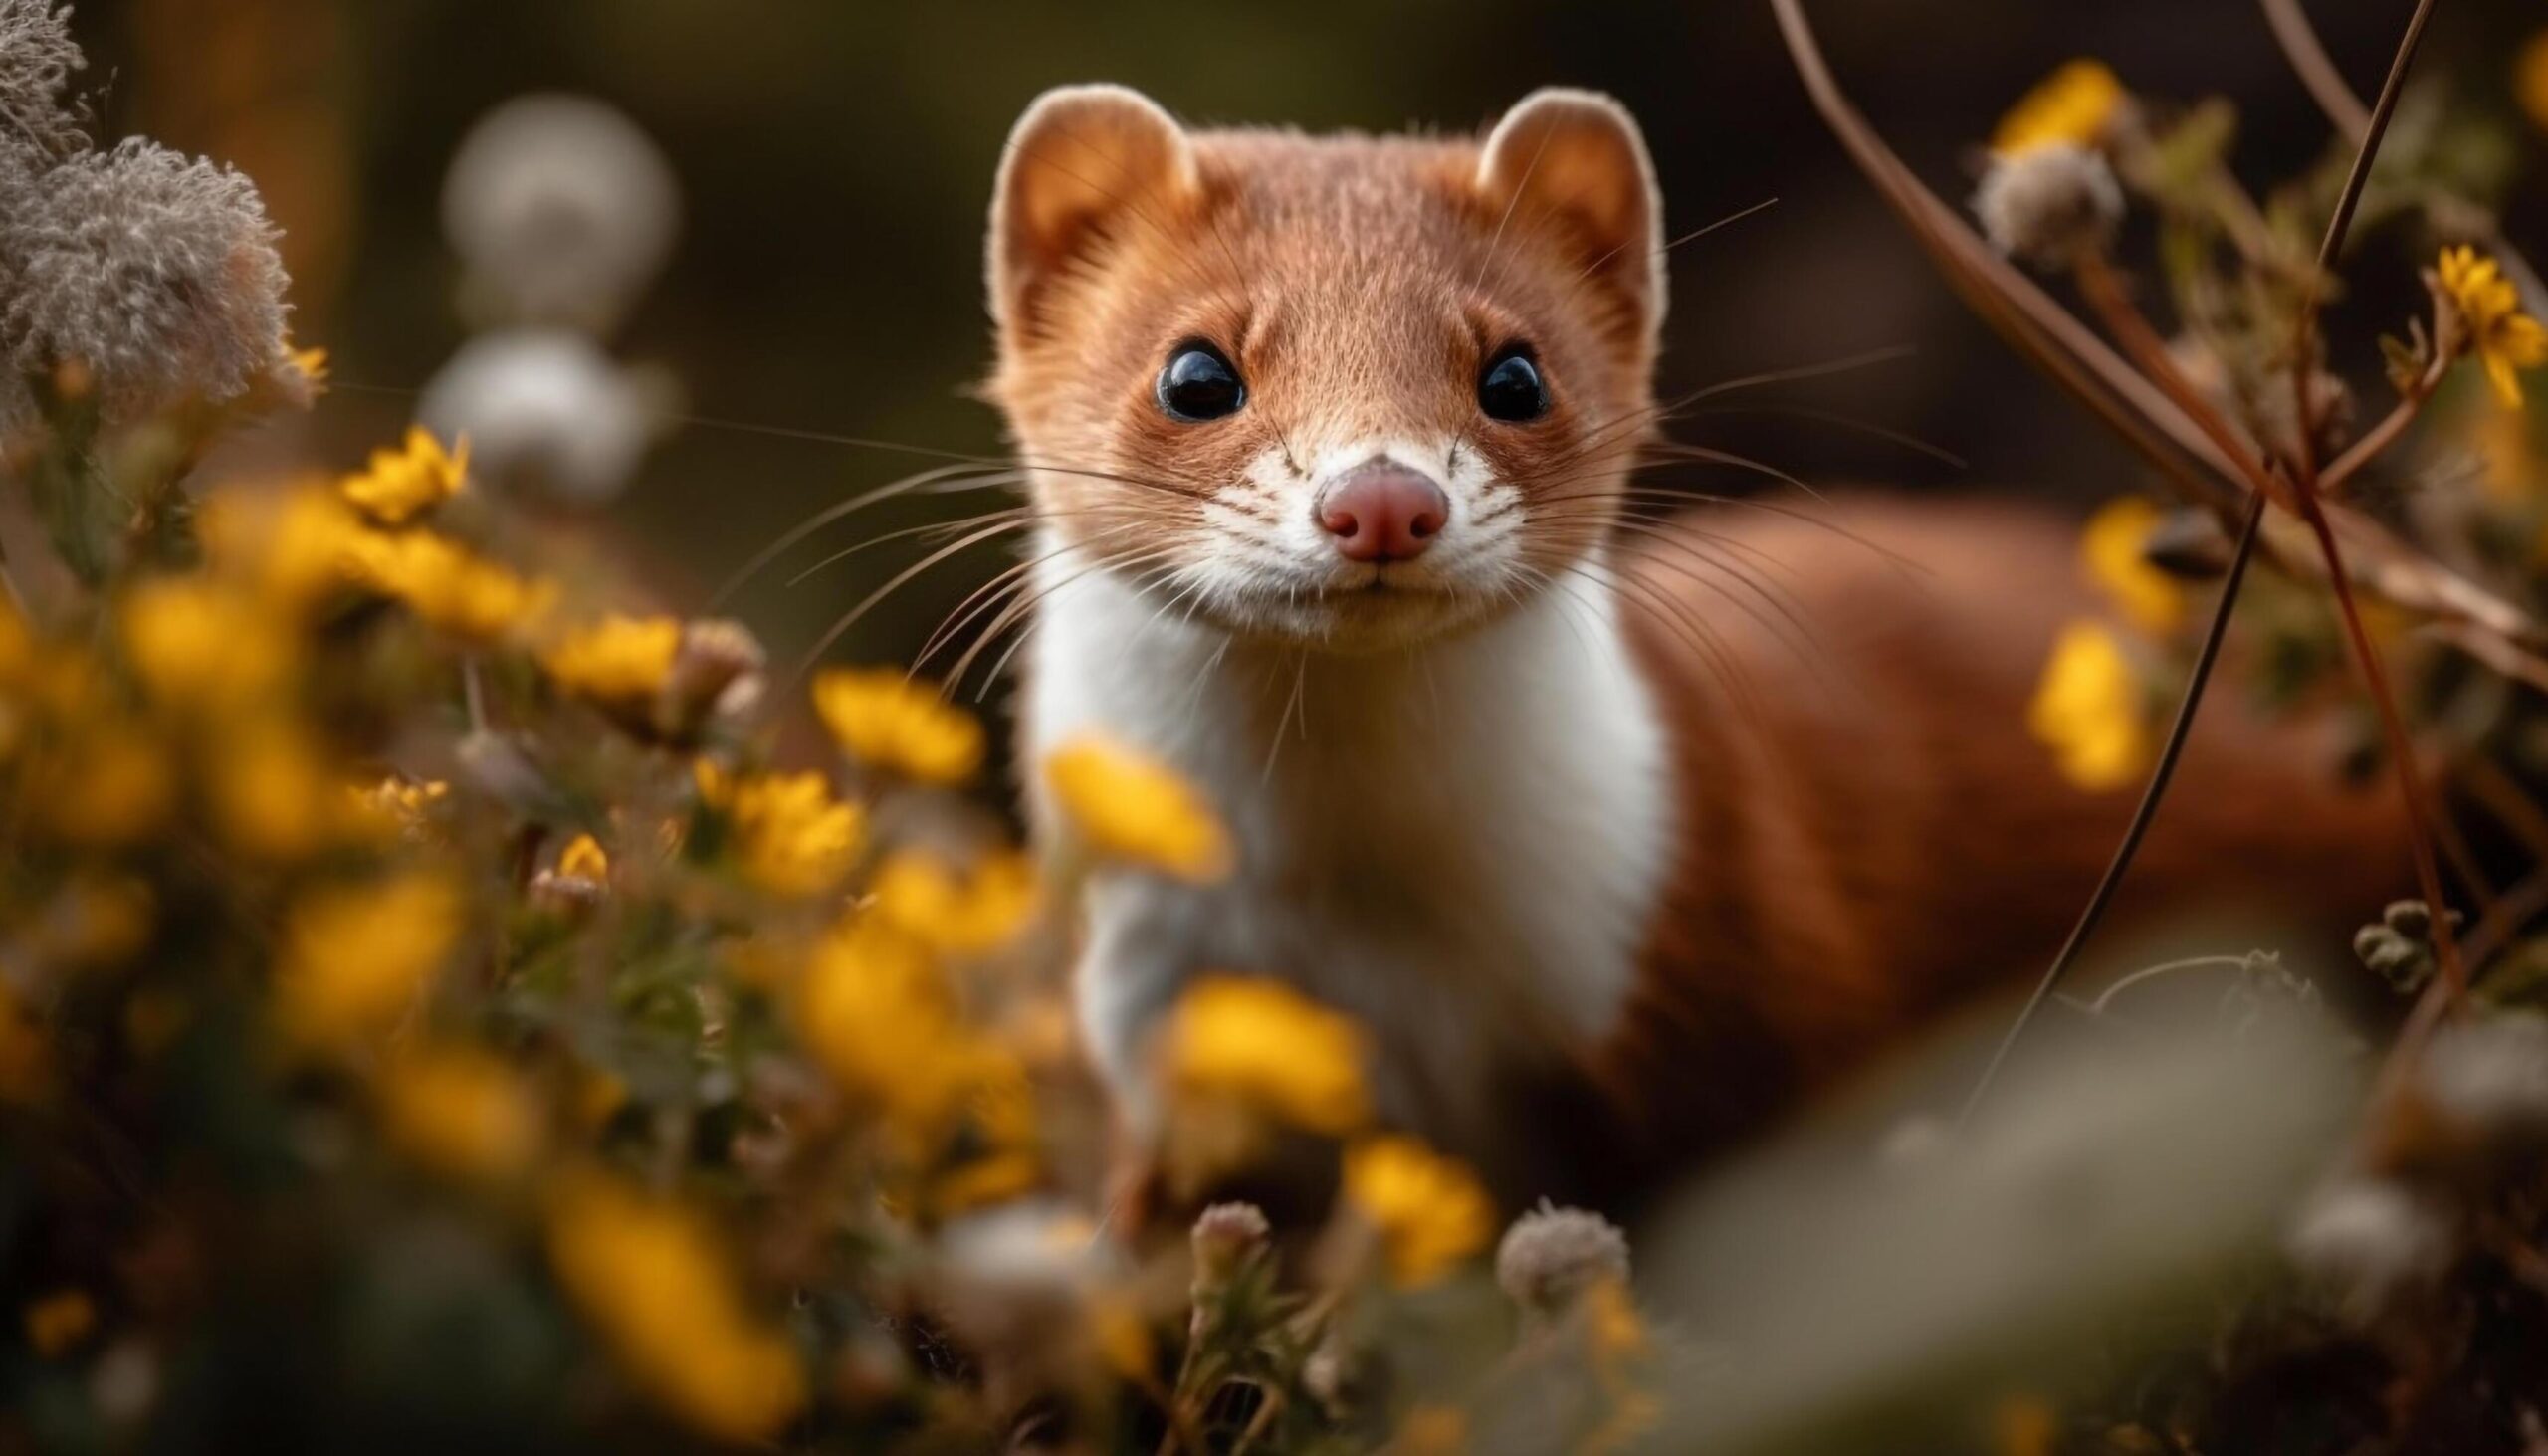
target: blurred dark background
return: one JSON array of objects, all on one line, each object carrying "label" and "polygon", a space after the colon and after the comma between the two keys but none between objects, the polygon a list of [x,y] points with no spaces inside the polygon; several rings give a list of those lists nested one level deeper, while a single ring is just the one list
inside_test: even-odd
[{"label": "blurred dark background", "polygon": [[[1112,79],[1145,89],[1191,122],[1275,122],[1322,128],[1477,127],[1536,85],[1564,82],[1614,92],[1643,119],[1677,233],[1775,196],[1779,206],[1677,251],[1664,386],[1672,388],[1900,345],[1913,356],[1777,394],[1926,440],[1969,461],[1962,470],[1823,425],[1731,414],[1682,426],[1682,437],[1758,454],[1815,480],[2017,489],[2083,502],[2137,480],[2131,460],[1962,312],[1809,110],[1762,0],[1650,0],[1594,6],[1479,0],[1266,6],[816,3],[812,0],[87,0],[78,13],[108,136],[140,130],[249,170],[287,232],[302,340],[330,347],[340,387],[290,443],[318,461],[348,464],[403,424],[417,387],[465,336],[436,209],[445,163],[475,117],[515,93],[560,89],[596,94],[627,111],[666,148],[686,188],[686,231],[671,270],[615,345],[677,374],[701,419],[791,426],[969,452],[997,449],[995,420],[964,393],[988,356],[977,260],[988,183],[1006,126],[1039,89],[1069,80]],[[1811,8],[1841,78],[1905,156],[1949,196],[1965,195],[1974,152],[2008,103],[2063,59],[2092,54],[2148,95],[2233,97],[2242,111],[2239,168],[2252,181],[2285,177],[2323,154],[2330,137],[2253,6],[2228,0],[1823,0]],[[916,468],[893,455],[690,424],[671,437],[602,524],[631,543],[667,606],[692,607],[753,550],[822,506]],[[2510,55],[2548,16],[2536,0],[2455,0],[2442,6],[2419,74],[2474,113],[2512,116]],[[864,554],[790,588],[782,568],[735,602],[788,664],[835,614],[919,551]],[[990,548],[934,572],[834,651],[842,659],[906,659],[931,623],[1000,564]],[[2360,91],[2376,88],[2408,0],[2310,0],[2325,43]],[[2367,319],[2339,363],[2376,380]],[[2508,227],[2534,254],[2544,242],[2536,199]],[[2533,169],[2548,153],[2537,128],[2510,127]],[[825,538],[838,545],[898,520],[888,514]]]}]

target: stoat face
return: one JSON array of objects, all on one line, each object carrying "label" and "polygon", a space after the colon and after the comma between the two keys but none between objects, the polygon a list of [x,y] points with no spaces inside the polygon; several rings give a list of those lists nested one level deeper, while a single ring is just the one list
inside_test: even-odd
[{"label": "stoat face", "polygon": [[1582,572],[1615,517],[1628,464],[1651,426],[1650,374],[1664,299],[1656,190],[1636,124],[1613,101],[1586,93],[1544,90],[1514,108],[1481,140],[1186,131],[1148,99],[1115,87],[1073,87],[1046,94],[1017,123],[1002,162],[991,221],[987,272],[999,353],[990,393],[1008,416],[1051,551],[1115,574],[1169,611],[1249,635],[1352,653],[1405,645],[1471,625]]}]

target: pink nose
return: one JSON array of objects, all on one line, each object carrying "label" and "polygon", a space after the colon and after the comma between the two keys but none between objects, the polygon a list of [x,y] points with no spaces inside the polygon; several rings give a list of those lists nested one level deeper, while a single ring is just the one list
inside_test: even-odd
[{"label": "pink nose", "polygon": [[1314,509],[1317,521],[1333,538],[1338,551],[1349,560],[1366,563],[1405,560],[1422,554],[1448,521],[1449,502],[1440,488],[1421,474],[1394,465],[1376,463],[1357,468],[1324,490]]}]

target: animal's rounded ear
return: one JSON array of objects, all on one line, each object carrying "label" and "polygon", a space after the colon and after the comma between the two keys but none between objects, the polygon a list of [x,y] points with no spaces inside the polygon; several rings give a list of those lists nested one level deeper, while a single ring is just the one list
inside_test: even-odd
[{"label": "animal's rounded ear", "polygon": [[1500,119],[1483,144],[1476,182],[1481,197],[1509,228],[1553,228],[1565,239],[1588,274],[1609,286],[1643,343],[1652,344],[1667,304],[1659,190],[1639,126],[1624,106],[1605,95],[1574,89],[1545,88],[1527,97]]},{"label": "animal's rounded ear", "polygon": [[1178,123],[1147,96],[1116,85],[1080,85],[1050,89],[1029,105],[1012,129],[998,170],[990,221],[987,268],[990,310],[1003,331],[1031,326],[1036,299],[1050,279],[1116,226],[1163,226],[1197,190],[1193,152]]}]

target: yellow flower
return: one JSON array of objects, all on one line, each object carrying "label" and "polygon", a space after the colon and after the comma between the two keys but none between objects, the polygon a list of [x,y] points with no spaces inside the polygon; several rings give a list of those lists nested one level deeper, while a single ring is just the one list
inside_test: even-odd
[{"label": "yellow flower", "polygon": [[944,702],[936,690],[912,680],[898,669],[834,670],[818,676],[811,695],[819,717],[845,753],[867,766],[935,784],[958,784],[971,778],[982,762],[986,738],[979,723],[970,715]]},{"label": "yellow flower", "polygon": [[226,728],[216,742],[206,784],[212,813],[227,842],[247,854],[269,860],[290,860],[313,853],[348,821],[337,779],[325,769],[322,750],[298,724],[274,715],[259,715]]},{"label": "yellow flower", "polygon": [[430,626],[476,641],[489,641],[544,612],[555,597],[553,583],[529,580],[447,538],[422,531],[393,534],[357,531],[346,544],[356,580],[401,603]]},{"label": "yellow flower", "polygon": [[1368,1049],[1362,1028],[1350,1018],[1316,1003],[1278,982],[1257,977],[1209,976],[1195,980],[1179,997],[1166,1031],[1166,1076],[1177,1095],[1230,1096],[1307,1131],[1338,1137],[1365,1125],[1372,1113],[1365,1073]]},{"label": "yellow flower", "polygon": [[918,850],[898,850],[886,858],[868,883],[874,912],[897,928],[947,954],[981,954],[1005,944],[1021,931],[1034,909],[1038,892],[1032,867],[1026,857],[1010,851],[987,855],[964,877],[934,854]]},{"label": "yellow flower", "polygon": [[287,1036],[306,1046],[335,1044],[387,1030],[408,1008],[422,986],[447,955],[459,933],[462,908],[456,891],[437,875],[410,872],[376,884],[312,892],[292,910],[283,928],[274,987],[277,1017]]},{"label": "yellow flower", "polygon": [[375,534],[323,483],[304,482],[279,489],[233,489],[213,492],[198,515],[198,527],[209,561],[218,573],[251,586],[265,601],[291,611],[304,611],[356,582],[360,546]]},{"label": "yellow flower", "polygon": [[541,1139],[540,1108],[519,1075],[500,1058],[474,1047],[452,1044],[418,1047],[402,1053],[385,1067],[376,1097],[387,1142],[421,1166],[461,1181],[496,1181],[527,1170],[538,1153]]},{"label": "yellow flower", "polygon": [[936,1135],[995,1070],[991,1049],[960,1020],[944,977],[922,944],[871,916],[860,915],[832,930],[818,946],[796,994],[796,1018],[807,1047],[840,1086],[923,1139]]},{"label": "yellow flower", "polygon": [[347,785],[357,820],[383,833],[412,839],[421,835],[435,809],[449,797],[449,784],[439,780],[415,781],[392,775],[370,785]]},{"label": "yellow flower", "polygon": [[560,1283],[634,1380],[665,1408],[711,1438],[729,1442],[762,1441],[774,1435],[803,1405],[808,1391],[796,1352],[782,1329],[759,1319],[746,1307],[715,1228],[689,1207],[645,1195],[604,1174],[585,1172],[564,1177],[548,1204],[546,1243]]},{"label": "yellow flower", "polygon": [[592,834],[578,834],[559,854],[556,866],[557,874],[596,882],[605,881],[609,874],[609,858]]},{"label": "yellow flower", "polygon": [[72,842],[97,848],[136,843],[158,829],[175,806],[176,778],[163,747],[151,733],[136,725],[111,720],[89,726],[46,766],[39,780],[39,795],[48,809],[47,820],[55,833]]},{"label": "yellow flower", "polygon": [[1485,1247],[1495,1234],[1495,1206],[1484,1188],[1463,1164],[1440,1155],[1416,1140],[1398,1135],[1378,1135],[1348,1147],[1344,1167],[1344,1197],[1380,1234],[1390,1278],[1403,1286],[1431,1283]]},{"label": "yellow flower", "polygon": [[2127,96],[2115,73],[2099,61],[2079,58],[2061,66],[2008,111],[1994,133],[1991,150],[2007,157],[2047,145],[2066,144],[2088,149],[2096,148]]},{"label": "yellow flower", "polygon": [[401,526],[461,492],[467,477],[468,450],[465,438],[455,453],[447,453],[439,440],[421,426],[412,426],[401,448],[376,450],[364,471],[347,477],[338,484],[341,496],[367,519],[385,526]]},{"label": "yellow flower", "polygon": [[744,876],[773,894],[809,897],[833,888],[848,873],[862,846],[864,822],[859,806],[836,799],[826,778],[818,772],[731,776],[703,758],[694,767],[702,800],[728,817],[738,863]]},{"label": "yellow flower", "polygon": [[2080,788],[2093,792],[2115,789],[2136,781],[2147,768],[2152,750],[2141,683],[2124,651],[2107,627],[2083,620],[2069,625],[2060,633],[2028,711],[2028,728],[2035,737],[2052,748],[2062,773]]},{"label": "yellow flower", "polygon": [[322,393],[330,377],[329,351],[323,346],[291,349],[286,360],[306,381],[313,395]]},{"label": "yellow flower", "polygon": [[53,1359],[70,1351],[96,1330],[98,1317],[94,1302],[86,1292],[75,1288],[56,1291],[25,1306],[24,1323],[29,1345],[40,1358]]},{"label": "yellow flower", "polygon": [[2515,64],[2514,89],[2517,102],[2535,125],[2548,132],[2548,29],[2533,35],[2519,50]]},{"label": "yellow flower", "polygon": [[2037,1396],[2014,1395],[2003,1400],[1993,1414],[1998,1456],[2051,1456],[2061,1446],[2058,1414],[2049,1403]]},{"label": "yellow flower", "polygon": [[2173,632],[2183,623],[2187,609],[2185,593],[2179,580],[2151,563],[2146,548],[2162,520],[2160,509],[2145,497],[2127,496],[2109,502],[2091,517],[2081,536],[2080,559],[2088,578],[2106,593],[2134,625],[2157,636]]},{"label": "yellow flower", "polygon": [[2443,249],[2434,277],[2458,313],[2470,351],[2479,359],[2498,399],[2508,407],[2520,407],[2523,397],[2516,371],[2548,363],[2548,329],[2524,312],[2515,285],[2502,275],[2498,262],[2464,246]]},{"label": "yellow flower", "polygon": [[652,700],[670,679],[684,632],[678,619],[662,616],[639,618],[613,614],[590,626],[562,636],[541,658],[550,678],[565,692],[605,705],[641,705]]},{"label": "yellow flower", "polygon": [[1044,764],[1044,777],[1056,800],[1089,847],[1099,854],[1157,869],[1189,882],[1206,883],[1225,877],[1235,857],[1226,831],[1204,798],[1183,778],[1154,760],[1100,737],[1081,737],[1049,753]]},{"label": "yellow flower", "polygon": [[159,579],[135,587],[124,596],[120,618],[124,650],[143,686],[160,700],[180,704],[232,703],[273,694],[287,681],[299,654],[296,638],[255,598],[205,577]]}]

